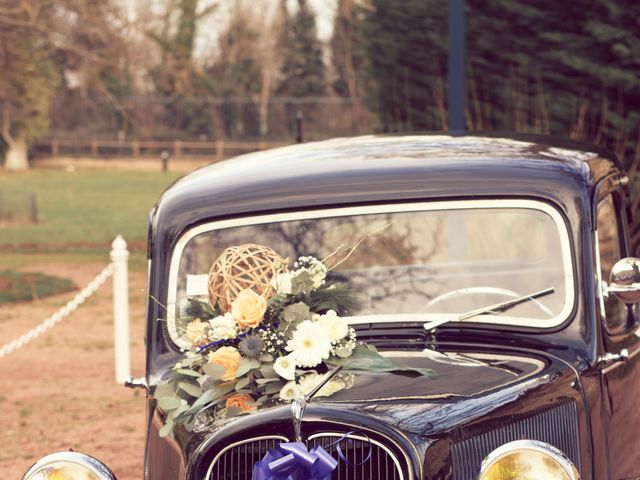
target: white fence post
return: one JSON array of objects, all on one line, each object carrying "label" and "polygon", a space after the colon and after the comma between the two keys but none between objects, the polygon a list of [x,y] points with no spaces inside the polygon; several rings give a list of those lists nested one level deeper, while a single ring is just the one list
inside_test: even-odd
[{"label": "white fence post", "polygon": [[113,298],[114,320],[114,340],[115,362],[115,381],[122,384],[130,379],[130,359],[129,326],[128,260],[129,254],[126,241],[119,234],[112,242],[112,249],[110,253],[113,266]]}]

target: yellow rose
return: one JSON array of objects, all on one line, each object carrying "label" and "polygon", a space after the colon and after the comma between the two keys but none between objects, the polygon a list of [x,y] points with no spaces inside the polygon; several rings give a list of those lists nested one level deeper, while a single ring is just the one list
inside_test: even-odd
[{"label": "yellow rose", "polygon": [[239,409],[243,413],[255,410],[254,399],[250,396],[246,394],[235,394],[227,399],[226,404],[227,408],[231,407],[235,407]]},{"label": "yellow rose", "polygon": [[246,289],[241,291],[231,305],[231,313],[238,326],[242,328],[255,328],[262,322],[267,306],[267,300],[262,296],[249,289]]},{"label": "yellow rose", "polygon": [[208,340],[206,330],[208,326],[208,323],[203,321],[198,318],[188,324],[185,331],[185,335],[188,340],[192,345],[199,346],[208,343]]},{"label": "yellow rose", "polygon": [[236,348],[227,346],[224,346],[209,354],[209,362],[219,365],[225,369],[225,372],[221,379],[223,381],[230,381],[236,378],[235,374],[239,366],[241,357],[240,354]]}]

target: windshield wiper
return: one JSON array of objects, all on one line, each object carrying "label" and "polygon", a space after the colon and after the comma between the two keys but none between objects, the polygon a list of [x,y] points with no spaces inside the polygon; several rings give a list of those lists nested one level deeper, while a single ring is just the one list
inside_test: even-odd
[{"label": "windshield wiper", "polygon": [[503,312],[518,305],[552,293],[556,290],[552,287],[537,292],[510,300],[472,310],[461,314],[456,317],[449,317],[425,323],[424,326],[425,330],[430,331],[442,325],[452,322],[463,321],[482,314]]}]

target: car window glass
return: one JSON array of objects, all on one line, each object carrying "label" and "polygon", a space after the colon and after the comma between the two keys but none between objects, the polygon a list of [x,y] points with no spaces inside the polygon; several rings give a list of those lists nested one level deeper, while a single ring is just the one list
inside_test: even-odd
[{"label": "car window glass", "polygon": [[196,296],[201,300],[207,300],[206,277],[212,264],[225,248],[246,243],[257,243],[270,247],[292,263],[300,256],[310,255],[322,260],[343,246],[359,246],[329,274],[335,280],[348,283],[359,293],[362,307],[357,311],[348,313],[356,322],[366,317],[367,321],[427,321],[434,315],[454,315],[506,301],[552,287],[555,291],[534,301],[524,302],[505,312],[477,316],[474,321],[493,321],[545,327],[558,324],[572,307],[572,275],[565,231],[561,233],[558,228],[560,222],[544,211],[533,208],[506,208],[465,208],[351,215],[271,222],[214,229],[196,235],[187,242],[179,259],[175,282],[175,303],[171,302],[175,320],[175,334],[179,336],[180,325],[191,320],[188,315],[189,298]]},{"label": "car window glass", "polygon": [[[619,233],[619,223],[612,194],[603,199],[598,206],[597,225],[597,230],[600,261],[600,276],[602,282],[608,282],[610,273],[614,264],[621,258],[621,239]],[[627,318],[627,310],[623,302],[619,301],[614,295],[608,295],[604,294],[604,306],[605,326],[610,331],[622,329],[626,326]]]}]

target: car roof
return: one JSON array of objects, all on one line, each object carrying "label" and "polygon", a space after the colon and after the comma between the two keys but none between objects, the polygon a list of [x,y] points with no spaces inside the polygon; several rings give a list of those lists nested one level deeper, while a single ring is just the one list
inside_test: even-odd
[{"label": "car roof", "polygon": [[177,181],[162,196],[157,206],[161,224],[177,233],[187,227],[215,218],[303,208],[317,208],[366,203],[406,201],[440,198],[519,196],[554,198],[580,190],[587,196],[598,180],[618,170],[618,164],[614,154],[602,148],[549,137],[527,136],[421,134],[417,135],[372,135],[299,144],[244,155],[201,168]]}]

